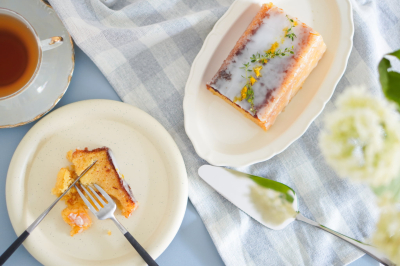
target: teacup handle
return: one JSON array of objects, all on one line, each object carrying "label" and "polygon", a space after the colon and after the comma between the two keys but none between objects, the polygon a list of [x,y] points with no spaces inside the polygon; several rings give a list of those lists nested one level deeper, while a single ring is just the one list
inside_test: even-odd
[{"label": "teacup handle", "polygon": [[42,51],[45,51],[53,49],[60,46],[63,42],[63,38],[59,36],[57,36],[47,39],[41,41],[41,45]]}]

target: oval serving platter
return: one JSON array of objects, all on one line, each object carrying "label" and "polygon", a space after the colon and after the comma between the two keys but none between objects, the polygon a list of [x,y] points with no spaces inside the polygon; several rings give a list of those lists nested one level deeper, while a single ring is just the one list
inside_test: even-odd
[{"label": "oval serving platter", "polygon": [[322,35],[327,46],[327,50],[320,62],[307,79],[302,88],[278,117],[274,125],[266,132],[245,117],[218,97],[216,97],[206,89],[206,83],[210,81],[264,2],[251,0],[236,0],[221,19],[217,22],[205,41],[192,66],[185,90],[184,105],[185,129],[198,155],[213,165],[224,166],[240,167],[267,160],[284,150],[304,133],[312,122],[321,112],[333,93],[337,84],[344,72],[352,47],[352,40],[354,30],[351,5],[348,0],[299,0],[295,1],[283,0],[273,1],[274,5],[280,7],[287,13],[298,18],[316,30]]}]

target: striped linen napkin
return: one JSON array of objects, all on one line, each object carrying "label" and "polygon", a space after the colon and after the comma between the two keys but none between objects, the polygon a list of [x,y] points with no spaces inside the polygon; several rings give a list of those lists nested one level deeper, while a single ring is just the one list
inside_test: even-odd
[{"label": "striped linen napkin", "polygon": [[[76,43],[94,62],[105,76],[123,101],[138,107],[156,118],[170,133],[180,148],[187,168],[189,180],[189,197],[200,215],[226,265],[345,265],[360,257],[362,253],[348,244],[320,230],[299,222],[292,223],[283,231],[274,231],[264,227],[231,204],[200,179],[197,174],[197,169],[206,162],[199,158],[185,132],[182,102],[184,94],[184,89],[191,65],[207,35],[232,2],[231,0],[118,0],[110,9],[98,0],[49,0],[60,17]],[[306,216],[356,239],[363,240],[369,237],[373,231],[377,215],[371,191],[365,186],[352,184],[339,178],[326,164],[316,143],[322,123],[323,113],[310,127],[304,135],[283,152],[269,160],[239,170],[277,180],[290,186],[298,193],[300,210]],[[377,63],[383,54],[400,46],[400,5],[397,0],[352,0],[355,28],[354,45],[346,72],[337,87],[333,99],[347,86],[365,84],[377,95],[379,90],[377,71]],[[325,108],[325,112],[336,108],[330,101]]]}]

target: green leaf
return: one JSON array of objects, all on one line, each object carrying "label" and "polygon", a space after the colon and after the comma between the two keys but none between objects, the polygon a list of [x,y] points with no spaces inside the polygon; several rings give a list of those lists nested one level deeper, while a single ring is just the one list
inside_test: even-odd
[{"label": "green leaf", "polygon": [[398,50],[393,52],[387,55],[391,55],[397,57],[399,60],[400,58],[400,49]]},{"label": "green leaf", "polygon": [[[384,57],[380,62],[378,66],[379,75],[379,79],[381,84],[382,90],[387,99],[394,102],[398,105],[398,109],[400,110],[400,73],[393,71],[388,71],[392,67],[391,63],[388,59]],[[387,55],[395,57],[400,60],[400,50],[398,50],[388,54]]]},{"label": "green leaf", "polygon": [[294,198],[289,191],[290,191],[294,194],[293,195],[295,194],[293,190],[289,187],[281,183],[268,179],[252,175],[248,175],[254,182],[263,187],[277,191],[282,193],[286,196],[286,200],[291,203],[294,201]]}]

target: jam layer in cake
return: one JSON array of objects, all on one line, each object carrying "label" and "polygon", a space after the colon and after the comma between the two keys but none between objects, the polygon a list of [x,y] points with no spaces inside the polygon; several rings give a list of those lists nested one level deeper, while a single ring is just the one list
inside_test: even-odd
[{"label": "jam layer in cake", "polygon": [[283,10],[270,3],[262,6],[260,10],[236,44],[212,80],[207,85],[207,89],[223,99],[265,130],[269,129],[277,117],[301,87],[305,80],[316,65],[327,48],[320,34],[295,18],[287,15]]}]

